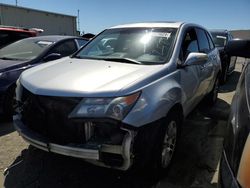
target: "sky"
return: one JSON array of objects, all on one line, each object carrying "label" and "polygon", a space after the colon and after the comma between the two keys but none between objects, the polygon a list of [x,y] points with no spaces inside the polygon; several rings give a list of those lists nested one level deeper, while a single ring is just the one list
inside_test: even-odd
[{"label": "sky", "polygon": [[[250,0],[150,0],[104,0],[56,0],[17,0],[17,4],[19,6],[48,11],[77,16],[77,10],[79,10],[80,28],[81,32],[97,34],[106,28],[116,25],[128,23],[151,21],[182,21],[196,23],[201,25],[209,29],[227,29],[231,30],[242,29],[250,29]],[[16,4],[16,0],[0,0],[0,3],[15,5]]]}]

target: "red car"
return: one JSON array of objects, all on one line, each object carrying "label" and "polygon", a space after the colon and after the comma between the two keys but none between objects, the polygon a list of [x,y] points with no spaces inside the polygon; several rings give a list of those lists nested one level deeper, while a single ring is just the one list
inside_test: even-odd
[{"label": "red car", "polygon": [[8,26],[4,26],[0,25],[0,48],[1,48],[9,44],[21,39],[29,37],[33,37],[39,35],[37,34],[41,32],[44,30],[38,29],[27,29],[18,27]]}]

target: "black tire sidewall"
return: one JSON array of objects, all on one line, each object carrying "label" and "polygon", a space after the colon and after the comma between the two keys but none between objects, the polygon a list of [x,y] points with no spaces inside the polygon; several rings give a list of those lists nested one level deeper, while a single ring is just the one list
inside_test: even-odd
[{"label": "black tire sidewall", "polygon": [[[170,167],[176,152],[176,149],[178,145],[179,135],[180,137],[180,132],[181,118],[175,113],[179,113],[178,112],[174,113],[175,112],[172,112],[168,114],[166,118],[162,119],[160,128],[159,129],[158,137],[157,137],[155,145],[156,147],[154,153],[155,153],[155,157],[153,159],[153,165],[154,169],[161,173],[168,170],[169,166]],[[177,129],[177,133],[175,147],[171,160],[170,164],[165,168],[163,168],[161,163],[162,159],[162,150],[164,138],[166,133],[167,127],[172,121],[175,121],[176,123]]]},{"label": "black tire sidewall", "polygon": [[6,118],[10,118],[13,115],[14,111],[13,106],[15,91],[15,86],[13,86],[9,88],[6,93],[4,97],[3,109],[3,113]]}]

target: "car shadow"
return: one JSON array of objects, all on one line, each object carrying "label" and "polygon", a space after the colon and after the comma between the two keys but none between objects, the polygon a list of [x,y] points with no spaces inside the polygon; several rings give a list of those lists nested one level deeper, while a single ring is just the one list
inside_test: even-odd
[{"label": "car shadow", "polygon": [[[6,135],[15,131],[14,127],[12,123],[12,120],[10,119],[5,118],[2,116],[0,116],[0,137]],[[0,115],[2,115],[1,113]]]},{"label": "car shadow", "polygon": [[99,187],[140,188],[148,188],[152,187],[157,188],[171,187],[172,188],[203,187],[217,187],[216,183],[212,183],[213,179],[216,174],[222,148],[223,137],[226,124],[225,118],[229,115],[225,113],[221,115],[221,112],[230,107],[224,100],[218,100],[215,106],[209,110],[202,104],[190,114],[184,122],[182,132],[174,158],[167,172],[160,177],[156,178],[149,172],[138,171],[134,172],[133,171],[123,172],[116,170],[98,167],[87,163],[82,160],[46,152],[42,151],[31,146],[27,149],[23,150],[20,156],[10,165],[9,170],[7,170],[4,184],[5,188],[38,187],[82,187],[95,188]]},{"label": "car shadow", "polygon": [[223,100],[219,99],[216,104],[212,108],[208,109],[206,104],[202,103],[188,116],[183,125],[181,135],[175,155],[175,157],[169,169],[167,176],[159,182],[159,188],[171,187],[175,188],[199,188],[203,187],[210,188],[217,188],[218,172],[218,166],[220,159],[223,145],[223,141],[225,132],[227,119],[230,109],[230,105]]},{"label": "car shadow", "polygon": [[228,77],[227,83],[223,85],[220,86],[219,94],[220,93],[225,93],[235,91],[239,78],[241,74],[241,72],[235,71]]},{"label": "car shadow", "polygon": [[45,152],[40,150],[33,147],[29,147],[28,149],[22,151],[22,153],[13,163],[5,173],[6,177],[4,183],[5,188],[9,188],[38,187],[43,187],[50,188],[59,187],[64,188],[73,187],[71,188],[79,187],[98,188],[100,187],[105,188],[116,187],[125,188],[129,187],[134,188],[148,188],[155,184],[151,178],[143,172],[137,172],[137,174],[130,172],[125,172],[104,168],[98,167],[87,163],[82,160],[78,159],[50,153]]}]

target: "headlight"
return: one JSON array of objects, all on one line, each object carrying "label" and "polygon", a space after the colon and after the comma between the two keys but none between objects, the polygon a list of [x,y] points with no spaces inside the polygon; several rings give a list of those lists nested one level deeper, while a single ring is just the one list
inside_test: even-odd
[{"label": "headlight", "polygon": [[128,113],[134,105],[139,97],[140,93],[139,92],[128,96],[113,98],[86,98],[81,101],[71,113],[68,118],[83,118],[81,117],[90,118],[111,118],[119,120],[122,120]]}]

